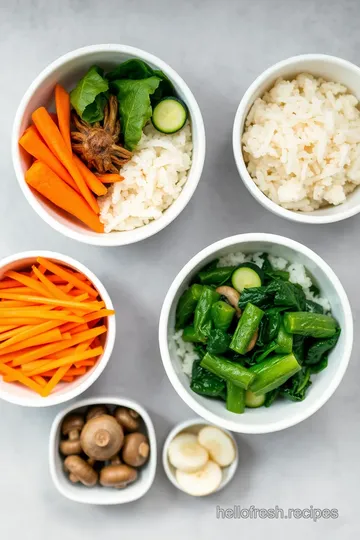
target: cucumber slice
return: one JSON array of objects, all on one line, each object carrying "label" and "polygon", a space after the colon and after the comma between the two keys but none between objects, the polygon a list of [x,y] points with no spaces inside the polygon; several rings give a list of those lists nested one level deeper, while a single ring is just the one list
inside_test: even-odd
[{"label": "cucumber slice", "polygon": [[186,105],[180,99],[173,97],[166,97],[157,104],[153,110],[152,118],[152,122],[155,128],[162,133],[171,134],[180,130],[184,125],[188,116]]},{"label": "cucumber slice", "polygon": [[265,402],[265,394],[259,395],[258,396],[253,393],[252,392],[247,390],[245,393],[245,406],[249,408],[257,408],[263,406]]},{"label": "cucumber slice", "polygon": [[234,288],[240,293],[246,288],[260,287],[262,285],[262,281],[261,270],[255,265],[250,264],[245,264],[238,267],[232,275],[231,281]]}]

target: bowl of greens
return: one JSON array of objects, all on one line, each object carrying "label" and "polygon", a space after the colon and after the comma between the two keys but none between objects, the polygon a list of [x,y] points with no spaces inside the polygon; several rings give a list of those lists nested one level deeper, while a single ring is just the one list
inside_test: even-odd
[{"label": "bowl of greens", "polygon": [[123,45],[95,45],[75,50],[61,57],[44,69],[29,87],[20,104],[15,118],[12,137],[12,156],[16,175],[26,199],[41,218],[56,230],[73,239],[90,244],[104,246],[118,246],[137,242],[153,235],[165,227],[178,216],[192,197],[201,175],[205,156],[205,134],[201,112],[189,87],[175,71],[160,59],[144,51]]},{"label": "bowl of greens", "polygon": [[166,373],[178,394],[198,414],[207,420],[229,430],[244,433],[263,433],[281,430],[303,421],[321,408],[336,390],[346,370],[351,354],[353,339],[353,320],[348,298],[339,280],[329,266],[315,253],[298,242],[276,235],[252,233],[230,237],[210,245],[188,262],[173,281],[163,304],[159,327],[159,340],[162,359]]}]

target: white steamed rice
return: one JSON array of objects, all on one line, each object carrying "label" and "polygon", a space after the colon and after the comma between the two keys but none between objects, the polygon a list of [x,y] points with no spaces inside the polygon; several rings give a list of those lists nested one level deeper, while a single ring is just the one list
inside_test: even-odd
[{"label": "white steamed rice", "polygon": [[276,203],[290,210],[311,211],[327,205],[337,205],[345,201],[347,196],[360,184],[360,111],[358,107],[358,99],[342,84],[331,82],[305,74],[301,74],[291,81],[279,79],[271,90],[256,100],[248,115],[242,140],[245,161],[249,172],[254,181],[263,193]]},{"label": "white steamed rice", "polygon": [[111,186],[106,195],[98,199],[100,210],[100,219],[105,227],[105,232],[118,231],[128,231],[147,224],[153,220],[159,219],[164,211],[178,198],[186,181],[191,164],[192,152],[192,137],[190,125],[188,121],[180,131],[172,135],[159,133],[150,122],[144,129],[141,140],[132,158],[121,170],[124,180]]},{"label": "white steamed rice", "polygon": [[[286,259],[269,255],[268,258],[274,270],[287,270],[290,274],[289,281],[300,285],[303,289],[307,299],[314,301],[321,305],[326,312],[330,312],[331,308],[328,299],[315,295],[310,289],[313,284],[312,280],[307,274],[304,265],[297,263],[289,263]],[[181,361],[183,372],[190,377],[191,375],[193,362],[199,358],[192,343],[184,342],[182,338],[182,329],[174,334],[173,339],[176,352]],[[219,259],[218,266],[235,266],[245,262],[252,262],[256,264],[261,268],[264,262],[263,253],[246,254],[239,252],[229,254]]]}]

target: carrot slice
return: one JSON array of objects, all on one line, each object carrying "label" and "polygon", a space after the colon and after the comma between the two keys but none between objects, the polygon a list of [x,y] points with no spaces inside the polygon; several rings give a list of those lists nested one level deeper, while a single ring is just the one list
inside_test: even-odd
[{"label": "carrot slice", "polygon": [[73,156],[75,163],[83,177],[89,189],[99,196],[105,195],[107,193],[107,189],[98,178],[86,165],[75,153]]},{"label": "carrot slice", "polygon": [[61,85],[57,84],[55,87],[55,102],[59,129],[62,136],[70,152],[72,152],[71,140],[70,127],[70,98],[69,94]]},{"label": "carrot slice", "polygon": [[72,284],[81,290],[87,292],[90,296],[97,297],[98,293],[96,290],[80,280],[75,274],[70,272],[57,264],[41,257],[40,256],[37,260],[40,264],[44,266],[47,270],[60,277],[66,281]]},{"label": "carrot slice", "polygon": [[28,374],[29,377],[46,372],[50,370],[58,368],[63,366],[70,365],[78,361],[99,356],[103,353],[103,347],[97,347],[99,348],[89,350],[81,353],[76,353],[61,359],[55,360],[51,360],[43,366],[35,369]]},{"label": "carrot slice", "polygon": [[8,366],[1,364],[0,367],[0,373],[14,376],[15,380],[22,383],[24,385],[29,388],[33,390],[37,393],[41,395],[42,389],[40,385],[35,382],[30,378],[23,374],[20,370],[16,370]]},{"label": "carrot slice", "polygon": [[79,193],[80,191],[75,182],[69,173],[47,146],[41,138],[35,126],[30,126],[24,133],[18,143],[31,155],[45,164],[65,182]]},{"label": "carrot slice", "polygon": [[25,172],[25,178],[27,183],[42,195],[54,204],[72,215],[84,223],[95,232],[100,233],[104,233],[104,226],[100,221],[98,216],[82,197],[74,190],[60,179],[48,166],[41,162],[36,162]]},{"label": "carrot slice", "polygon": [[72,158],[72,154],[68,148],[58,128],[51,118],[45,107],[39,107],[32,115],[32,119],[35,125],[48,146],[71,175],[78,187],[82,196],[96,214],[99,214],[99,205],[87,186],[80,172],[76,166]]},{"label": "carrot slice", "polygon": [[105,184],[109,183],[113,183],[120,182],[124,180],[124,177],[118,174],[110,173],[106,173],[108,174],[98,174],[96,175],[99,180],[103,183]]},{"label": "carrot slice", "polygon": [[51,392],[64,376],[70,367],[66,365],[61,367],[60,368],[56,373],[50,380],[45,387],[45,388],[42,389],[41,394],[43,397],[47,397]]}]

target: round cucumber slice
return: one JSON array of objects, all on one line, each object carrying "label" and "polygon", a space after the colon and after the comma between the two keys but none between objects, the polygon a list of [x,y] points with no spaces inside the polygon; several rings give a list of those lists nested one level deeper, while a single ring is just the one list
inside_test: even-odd
[{"label": "round cucumber slice", "polygon": [[[246,288],[260,287],[262,284],[262,279],[260,273],[260,269],[254,265],[250,265],[250,263],[242,265],[236,269],[232,275],[231,281],[234,288],[240,293]],[[253,268],[256,267],[256,270]]]},{"label": "round cucumber slice", "polygon": [[245,394],[245,406],[249,408],[257,408],[263,406],[265,402],[265,394],[260,395],[258,396],[251,392],[251,391],[247,390]]},{"label": "round cucumber slice", "polygon": [[154,107],[152,117],[152,122],[155,128],[162,133],[171,134],[180,130],[184,125],[187,119],[188,114],[186,104],[179,99],[174,97],[167,97],[163,99]]}]

